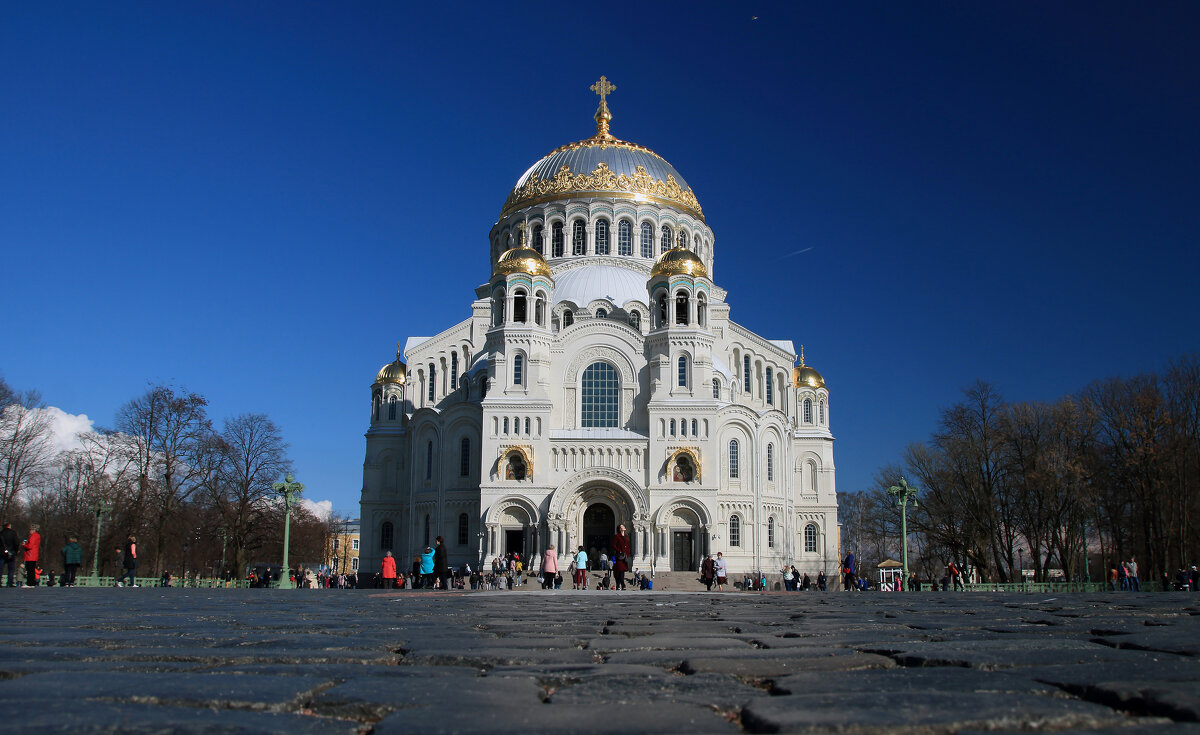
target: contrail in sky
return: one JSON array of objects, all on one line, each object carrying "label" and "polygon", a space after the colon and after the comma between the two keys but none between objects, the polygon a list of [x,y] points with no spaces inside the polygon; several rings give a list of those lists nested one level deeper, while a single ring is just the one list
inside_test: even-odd
[{"label": "contrail in sky", "polygon": [[808,247],[803,249],[792,252],[782,257],[788,258],[786,257],[791,257],[811,251],[814,247]]}]

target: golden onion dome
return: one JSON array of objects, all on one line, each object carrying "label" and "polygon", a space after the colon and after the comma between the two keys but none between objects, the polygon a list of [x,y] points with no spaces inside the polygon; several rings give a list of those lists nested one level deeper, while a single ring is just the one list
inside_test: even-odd
[{"label": "golden onion dome", "polygon": [[397,345],[397,353],[395,361],[384,365],[378,372],[374,383],[390,383],[402,385],[406,383],[406,366],[400,359],[401,353],[399,345]]},{"label": "golden onion dome", "polygon": [[504,251],[493,268],[493,275],[507,275],[515,273],[525,273],[531,275],[539,275],[550,276],[551,272],[549,267],[542,255],[532,248],[521,246]]},{"label": "golden onion dome", "polygon": [[590,138],[565,145],[549,153],[530,167],[517,182],[503,206],[500,220],[527,206],[571,198],[599,196],[660,204],[678,209],[703,221],[704,215],[694,192],[677,170],[667,161],[649,148],[614,137],[609,131],[612,116],[607,107],[606,95],[617,89],[604,76],[591,89],[601,97],[600,105],[594,117],[597,123],[596,134]]},{"label": "golden onion dome", "polygon": [[800,365],[794,368],[794,385],[797,389],[806,387],[813,389],[825,388],[825,382],[820,373],[810,366],[805,365],[804,350],[801,345]]},{"label": "golden onion dome", "polygon": [[692,251],[677,245],[660,256],[656,261],[651,272],[651,276],[664,276],[684,274],[694,277],[708,278],[708,272],[702,260]]}]

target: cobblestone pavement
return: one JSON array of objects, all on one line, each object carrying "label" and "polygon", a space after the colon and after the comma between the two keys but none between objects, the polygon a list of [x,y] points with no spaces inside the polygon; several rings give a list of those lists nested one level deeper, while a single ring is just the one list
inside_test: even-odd
[{"label": "cobblestone pavement", "polygon": [[1120,735],[1200,733],[1200,685],[1200,597],[1181,593],[1057,596],[966,594],[539,592],[533,594],[76,588],[0,591],[0,727],[3,733],[90,732],[482,733],[789,732],[931,733],[1040,730]]}]

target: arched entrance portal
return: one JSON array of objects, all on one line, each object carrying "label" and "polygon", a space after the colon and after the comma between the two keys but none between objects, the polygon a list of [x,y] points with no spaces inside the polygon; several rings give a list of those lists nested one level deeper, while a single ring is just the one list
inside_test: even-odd
[{"label": "arched entrance portal", "polygon": [[617,525],[615,513],[609,505],[598,502],[589,505],[584,513],[582,533],[583,543],[594,568],[601,554],[609,554],[609,547],[612,538],[616,531]]}]

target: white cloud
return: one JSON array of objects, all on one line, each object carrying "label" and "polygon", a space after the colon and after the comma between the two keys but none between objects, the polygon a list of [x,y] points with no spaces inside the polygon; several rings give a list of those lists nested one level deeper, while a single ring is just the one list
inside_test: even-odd
[{"label": "white cloud", "polygon": [[333,505],[331,500],[313,501],[306,498],[301,498],[300,502],[303,507],[323,521],[328,520],[332,513]]},{"label": "white cloud", "polygon": [[82,445],[78,438],[79,433],[92,431],[95,422],[85,414],[76,415],[67,413],[56,407],[51,406],[43,409],[36,409],[51,418],[52,424],[54,451],[59,452],[81,449]]}]

